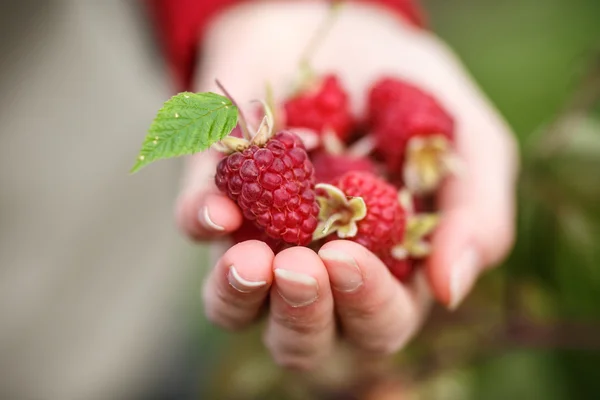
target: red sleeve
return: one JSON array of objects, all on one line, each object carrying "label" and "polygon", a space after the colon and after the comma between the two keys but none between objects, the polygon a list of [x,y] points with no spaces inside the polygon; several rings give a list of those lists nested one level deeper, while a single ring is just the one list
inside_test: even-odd
[{"label": "red sleeve", "polygon": [[[146,0],[156,27],[161,47],[167,61],[171,75],[178,91],[189,90],[191,85],[197,57],[198,44],[202,37],[206,26],[212,17],[220,11],[244,0]],[[383,5],[418,27],[425,27],[424,16],[418,5],[418,0],[358,0],[365,2]]]}]

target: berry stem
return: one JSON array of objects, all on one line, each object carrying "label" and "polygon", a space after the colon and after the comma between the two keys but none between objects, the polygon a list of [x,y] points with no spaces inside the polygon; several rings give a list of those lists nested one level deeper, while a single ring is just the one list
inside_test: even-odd
[{"label": "berry stem", "polygon": [[347,149],[347,154],[351,155],[355,157],[366,157],[370,155],[374,150],[376,145],[375,140],[372,135],[367,135],[356,141],[352,146]]},{"label": "berry stem", "polygon": [[231,101],[234,106],[238,109],[239,123],[242,133],[243,138],[251,141],[252,137],[249,131],[249,127],[243,111],[242,109],[232,96],[226,89],[219,80],[214,80],[219,88]]},{"label": "berry stem", "polygon": [[274,134],[273,128],[274,122],[273,114],[271,108],[265,101],[259,100],[255,100],[252,102],[259,102],[263,107],[264,113],[265,115],[251,140],[255,144],[261,145],[266,143]]},{"label": "berry stem", "polygon": [[[277,112],[277,108],[275,100],[274,91],[272,86],[269,82],[265,82],[265,101],[266,105],[270,110],[272,118],[272,124],[275,131],[281,124],[279,120],[278,121],[279,113]],[[265,114],[267,111],[265,108]]]},{"label": "berry stem", "polygon": [[326,129],[322,136],[322,143],[324,148],[328,154],[335,155],[339,155],[344,154],[346,150],[345,145],[341,139],[330,129]]},{"label": "berry stem", "polygon": [[314,55],[322,43],[324,36],[325,38],[333,26],[336,19],[342,7],[342,1],[332,1],[332,2],[325,18],[319,25],[301,54],[299,63],[301,78],[308,79],[312,76],[311,59]]}]

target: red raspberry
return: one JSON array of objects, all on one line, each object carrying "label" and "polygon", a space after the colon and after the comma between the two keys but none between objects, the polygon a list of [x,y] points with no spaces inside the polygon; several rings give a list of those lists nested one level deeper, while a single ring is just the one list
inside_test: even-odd
[{"label": "red raspberry", "polygon": [[295,134],[283,131],[277,134],[261,147],[253,145],[241,152],[236,152],[226,157],[219,162],[215,179],[217,187],[235,201],[241,209],[245,218],[252,221],[274,239],[280,239],[292,244],[305,245],[311,242],[313,232],[317,225],[317,217],[319,210],[316,200],[314,188],[314,169],[300,140]]},{"label": "red raspberry", "polygon": [[371,173],[366,172],[352,171],[339,178],[333,185],[340,189],[349,197],[360,197],[364,200],[367,211],[366,217],[357,222],[358,233],[354,236],[347,238],[362,245],[376,254],[385,251],[389,252],[393,246],[402,242],[404,234],[406,221],[406,213],[399,203],[397,190],[390,184]]},{"label": "red raspberry", "polygon": [[350,112],[348,98],[347,94],[338,79],[335,75],[326,75],[316,88],[302,93],[286,101],[284,105],[286,116],[286,125],[291,128],[295,127],[311,129],[321,134],[330,129],[342,140],[346,139],[352,127],[353,119]]},{"label": "red raspberry", "polygon": [[254,222],[246,219],[244,219],[240,228],[232,233],[231,237],[236,244],[249,240],[258,240],[264,242],[272,249],[274,253],[277,253],[285,248],[286,244],[282,240],[269,237],[264,231],[257,227]]},{"label": "red raspberry", "polygon": [[376,165],[370,159],[363,157],[356,157],[348,155],[335,155],[322,152],[315,154],[312,159],[315,170],[316,179],[318,183],[330,183],[337,179],[349,171],[360,171],[374,173],[374,175],[377,171]]},{"label": "red raspberry", "polygon": [[412,258],[399,259],[393,258],[389,252],[378,255],[380,258],[388,268],[394,277],[396,277],[399,281],[404,282],[409,281],[412,277],[415,270],[415,262]]},{"label": "red raspberry", "polygon": [[368,105],[368,118],[374,130],[377,149],[385,160],[391,172],[398,172],[404,163],[404,159],[409,140],[416,137],[424,138],[435,135],[442,136],[452,142],[454,138],[454,122],[452,118],[442,107],[434,97],[413,85],[404,81],[393,78],[384,78],[377,82],[372,88],[369,94]]}]

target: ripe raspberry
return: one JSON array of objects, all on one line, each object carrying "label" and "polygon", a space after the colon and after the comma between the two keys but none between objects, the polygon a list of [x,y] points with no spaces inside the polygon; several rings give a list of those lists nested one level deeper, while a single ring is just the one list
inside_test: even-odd
[{"label": "ripe raspberry", "polygon": [[393,276],[402,282],[408,282],[412,277],[415,270],[416,265],[414,260],[410,258],[401,259],[397,259],[391,256],[390,252],[380,254],[379,257],[389,269]]},{"label": "ripe raspberry", "polygon": [[365,217],[357,222],[358,231],[355,236],[347,238],[362,245],[376,254],[385,251],[389,251],[393,246],[402,242],[404,234],[406,221],[406,213],[399,203],[397,190],[390,184],[371,173],[354,171],[341,176],[333,185],[341,190],[348,197],[360,197],[364,200],[367,212]]},{"label": "ripe raspberry", "polygon": [[368,121],[371,125],[376,124],[380,118],[380,114],[395,104],[401,105],[405,108],[412,106],[415,98],[418,102],[422,97],[423,92],[415,86],[396,78],[390,77],[383,77],[373,84],[368,94]]},{"label": "ripe raspberry", "polygon": [[426,257],[432,251],[428,238],[439,222],[439,217],[434,214],[417,213],[414,208],[415,204],[414,197],[403,187],[399,192],[394,186],[369,172],[352,171],[347,173],[332,184],[320,184],[316,186],[320,205],[319,222],[314,237],[332,240],[338,237],[354,241],[362,245],[379,257],[388,267],[394,276],[403,281],[410,279],[416,260]]},{"label": "ripe raspberry", "polygon": [[278,133],[267,141],[264,146],[253,145],[240,152],[233,153],[221,160],[218,165],[215,180],[217,187],[235,201],[241,209],[245,218],[252,221],[269,236],[292,244],[307,245],[312,239],[312,235],[317,225],[317,217],[319,210],[316,200],[314,188],[314,168],[299,138],[292,133],[283,131]]},{"label": "ripe raspberry", "polygon": [[369,95],[369,119],[374,129],[379,153],[383,156],[391,171],[399,171],[404,162],[405,155],[409,141],[416,137],[424,138],[434,135],[443,137],[452,142],[454,138],[454,122],[452,118],[431,95],[408,83],[394,78],[384,78],[374,85]]},{"label": "ripe raspberry", "polygon": [[392,176],[401,172],[402,183],[415,194],[429,194],[438,188],[443,178],[455,170],[459,166],[451,147],[454,137],[454,121],[433,96],[411,84],[395,78],[384,78],[374,84],[370,91],[368,101],[368,119],[371,125],[376,149],[387,165],[388,171]]},{"label": "ripe raspberry", "polygon": [[316,181],[320,183],[330,183],[337,179],[349,171],[361,171],[375,174],[377,171],[376,165],[369,158],[363,157],[356,157],[348,155],[335,155],[322,152],[315,154],[312,159],[315,170]]},{"label": "ripe raspberry", "polygon": [[302,93],[286,101],[284,105],[286,116],[286,125],[291,128],[295,127],[312,129],[321,135],[330,129],[342,140],[346,139],[352,127],[353,119],[350,112],[348,98],[347,94],[336,76],[331,74],[323,77],[316,88]]},{"label": "ripe raspberry", "polygon": [[235,244],[250,240],[258,240],[264,242],[272,249],[274,253],[277,253],[286,247],[286,243],[281,240],[270,237],[264,231],[257,227],[254,222],[246,219],[244,219],[240,228],[232,233],[231,236]]}]

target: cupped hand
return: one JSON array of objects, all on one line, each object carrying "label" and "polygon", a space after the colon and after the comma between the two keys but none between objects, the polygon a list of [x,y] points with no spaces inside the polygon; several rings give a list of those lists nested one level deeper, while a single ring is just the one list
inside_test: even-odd
[{"label": "cupped hand", "polygon": [[[447,180],[437,198],[444,219],[433,237],[433,251],[422,271],[408,284],[399,283],[376,256],[353,242],[339,240],[327,243],[318,253],[303,247],[290,248],[274,255],[267,245],[257,241],[247,241],[231,247],[217,262],[203,288],[205,311],[210,320],[227,329],[241,329],[256,321],[268,298],[270,302],[265,342],[275,361],[285,367],[310,369],[327,357],[338,334],[361,350],[377,354],[388,354],[398,351],[418,330],[426,316],[433,297],[451,309],[456,308],[469,292],[480,274],[500,261],[510,249],[513,240],[516,151],[511,132],[465,72],[450,50],[431,33],[414,28],[383,10],[370,5],[350,4],[345,7],[312,60],[316,71],[337,72],[348,89],[355,113],[362,114],[369,85],[385,73],[409,80],[433,93],[454,116],[457,124],[457,151],[463,162],[463,173]],[[213,80],[218,77],[240,104],[264,97],[265,82],[269,82],[280,98],[293,78],[303,48],[328,11],[325,4],[309,2],[269,2],[251,4],[231,9],[214,22],[204,45],[198,89],[217,91]],[[209,153],[190,158],[185,183],[176,208],[178,224],[185,233],[195,240],[211,240],[228,234],[240,227],[242,216],[235,203],[217,190],[213,182],[216,155]]]}]

